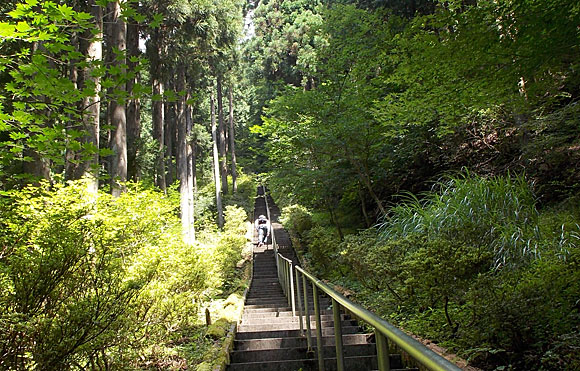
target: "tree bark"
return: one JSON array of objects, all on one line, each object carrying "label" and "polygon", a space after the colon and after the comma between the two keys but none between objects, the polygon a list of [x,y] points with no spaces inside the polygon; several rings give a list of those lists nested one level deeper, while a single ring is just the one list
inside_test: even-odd
[{"label": "tree bark", "polygon": [[363,190],[362,191],[360,183],[359,181],[359,185],[357,188],[358,193],[361,204],[361,210],[365,220],[365,225],[368,229],[371,225],[370,218],[369,218],[366,206],[366,202],[365,202]]},{"label": "tree bark", "polygon": [[138,74],[135,72],[138,62],[131,61],[131,57],[137,57],[140,55],[139,46],[139,24],[132,23],[127,26],[127,45],[129,60],[126,62],[129,67],[130,75],[127,82],[127,90],[131,96],[127,106],[127,173],[128,179],[137,180],[140,178],[140,170],[137,161],[138,146],[141,133],[140,110],[140,99],[134,96],[133,89],[138,80]]},{"label": "tree bark", "polygon": [[[176,130],[175,119],[176,121],[175,103],[166,103],[165,106],[164,124],[165,140],[165,149],[164,158],[166,170],[166,185],[169,186],[174,183],[174,168],[173,164],[174,144],[174,139],[176,134]],[[169,90],[173,89],[173,86],[172,86],[166,82]]]},{"label": "tree bark", "polygon": [[192,114],[192,134],[189,135],[192,137],[190,143],[191,153],[192,165],[191,163],[192,169],[192,182],[194,195],[196,195],[198,190],[197,183],[197,136],[193,134],[193,111]]},{"label": "tree bark", "polygon": [[230,87],[229,92],[229,136],[231,159],[231,168],[233,188],[233,193],[237,193],[237,167],[235,147],[235,138],[234,121],[233,98],[233,89],[234,88]]},{"label": "tree bark", "polygon": [[101,78],[93,73],[95,67],[90,64],[102,62],[103,58],[102,40],[103,34],[103,11],[102,7],[98,5],[96,0],[89,0],[90,13],[93,17],[96,27],[98,31],[89,42],[87,50],[87,58],[89,62],[89,66],[84,71],[84,81],[92,81],[95,87],[94,95],[84,98],[84,106],[87,112],[83,120],[86,132],[87,142],[93,146],[95,152],[87,162],[84,171],[84,175],[88,180],[87,188],[90,192],[95,193],[98,191],[99,183],[99,155],[98,151],[100,147],[100,112],[101,104],[99,95],[101,90]]},{"label": "tree bark", "polygon": [[354,159],[352,155],[350,154],[349,149],[345,147],[344,152],[346,156],[349,161],[355,168],[358,174],[360,179],[369,192],[370,195],[377,205],[382,215],[386,215],[387,213],[381,201],[376,194],[373,189],[372,184],[367,166],[361,161]]},{"label": "tree bark", "polygon": [[153,133],[154,138],[157,142],[156,167],[156,176],[155,183],[161,190],[166,191],[166,185],[164,155],[165,144],[164,139],[164,102],[163,97],[164,91],[164,87],[162,75],[161,54],[163,49],[162,44],[162,37],[157,29],[153,31],[151,42],[151,71],[152,87],[154,99],[152,103],[152,111]]},{"label": "tree bark", "polygon": [[340,241],[343,241],[344,239],[344,235],[339,223],[336,217],[336,215],[332,207],[328,206],[330,207],[328,209],[330,214],[331,220],[337,229],[337,232],[339,236]]},{"label": "tree bark", "polygon": [[222,192],[224,195],[228,193],[227,175],[226,148],[225,133],[225,124],[223,112],[223,103],[222,84],[221,77],[218,73],[217,82],[217,96],[218,110],[219,134],[219,170],[221,178],[221,183]]},{"label": "tree bark", "polygon": [[[195,225],[194,227],[195,218],[194,214],[195,208],[194,179],[194,167],[195,165],[191,138],[193,126],[192,114],[190,105],[186,105],[185,109],[186,119],[186,153],[187,177],[189,213],[190,224],[189,237],[193,243],[195,240]],[[189,92],[185,98],[187,102],[190,97]]]},{"label": "tree bark", "polygon": [[218,141],[218,137],[216,121],[215,112],[215,107],[214,96],[212,92],[210,99],[211,118],[212,140],[213,144],[212,148],[213,156],[213,167],[215,187],[216,199],[216,204],[218,216],[218,224],[219,228],[222,228],[224,223],[222,201],[221,197],[220,182],[220,169],[219,164]]},{"label": "tree bark", "polygon": [[[175,123],[177,127],[177,141],[176,145],[177,153],[177,173],[180,184],[180,204],[183,239],[186,244],[193,243],[191,229],[192,225],[190,207],[190,192],[187,160],[188,162],[187,150],[188,146],[187,139],[186,99],[186,96],[181,96],[178,100],[176,106],[176,119]],[[179,64],[177,74],[176,89],[180,91],[184,90],[185,84],[185,65]]]},{"label": "tree bark", "polygon": [[[113,196],[118,197],[125,189],[123,184],[127,179],[127,143],[126,120],[126,109],[123,97],[116,97],[111,102],[110,120],[112,125],[115,129],[112,145],[112,149],[114,153],[111,169],[112,185],[111,189]],[[117,0],[114,5],[115,12],[114,14],[113,37],[111,48],[118,49],[119,53],[115,57],[115,64],[121,66],[125,64],[125,57],[121,55],[126,51],[126,25],[121,15],[121,4]],[[126,87],[122,84],[116,87],[120,91],[125,91]]]}]

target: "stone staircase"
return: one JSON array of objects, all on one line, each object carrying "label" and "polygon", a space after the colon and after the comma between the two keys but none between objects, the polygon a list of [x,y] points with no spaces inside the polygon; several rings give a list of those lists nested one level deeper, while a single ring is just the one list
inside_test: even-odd
[{"label": "stone staircase", "polygon": [[[277,370],[281,371],[292,370],[318,370],[315,323],[312,289],[309,288],[309,307],[311,322],[312,347],[308,350],[307,339],[300,331],[299,317],[294,315],[278,281],[274,252],[271,245],[260,247],[254,246],[254,269],[252,283],[247,295],[242,319],[238,327],[228,371]],[[373,370],[378,368],[374,340],[374,335],[365,333],[349,316],[342,314],[342,321],[345,370]],[[324,364],[325,371],[337,370],[333,317],[330,298],[321,296],[320,301]],[[269,198],[272,224],[280,252],[296,263],[297,259],[291,246],[289,236],[278,222],[279,211]],[[391,355],[391,370],[403,370],[403,364],[400,355]],[[264,200],[261,196],[256,201],[255,215],[266,214]],[[307,331],[304,325],[304,333]]]}]

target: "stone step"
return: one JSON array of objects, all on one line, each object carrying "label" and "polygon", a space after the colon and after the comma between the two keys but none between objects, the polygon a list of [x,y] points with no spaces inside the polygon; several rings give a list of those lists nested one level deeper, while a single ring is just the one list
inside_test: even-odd
[{"label": "stone step", "polygon": [[[241,332],[237,332],[236,339],[240,340],[259,339],[271,338],[290,337],[297,337],[301,336],[299,329],[290,329],[286,330],[254,331]],[[360,333],[360,328],[357,326],[346,326],[342,328],[342,334],[353,334]],[[334,328],[330,327],[331,328],[322,328],[322,336],[334,336]],[[311,335],[314,339],[316,336],[316,330],[311,330]]]},{"label": "stone step", "polygon": [[[233,371],[294,371],[298,370],[307,371],[318,371],[318,361],[315,357],[311,359],[299,360],[288,360],[264,362],[233,363],[228,366],[228,370]],[[366,371],[378,368],[377,367],[376,356],[359,356],[357,357],[347,357],[344,359],[345,363],[345,369],[351,371]],[[326,371],[333,371],[337,369],[336,364],[336,359],[331,358],[329,359],[325,359],[324,366]],[[396,371],[394,368],[390,371]]]},{"label": "stone step", "polygon": [[[234,347],[235,350],[250,350],[271,349],[282,348],[307,347],[307,340],[305,336],[303,337],[281,338],[252,339],[250,340],[235,340]],[[368,344],[374,342],[374,334],[344,334],[342,340],[344,345],[359,344]],[[335,344],[335,340],[334,336],[327,336],[322,338],[323,345],[328,346],[332,346]],[[313,347],[316,343],[316,338],[313,336],[312,341]]]},{"label": "stone step", "polygon": [[[235,351],[231,353],[231,362],[239,363],[258,362],[264,362],[276,360],[292,360],[316,358],[316,347],[309,352],[306,346],[299,348],[288,348],[261,350],[253,350]],[[343,353],[345,357],[375,355],[376,351],[374,344],[356,344],[343,347]],[[336,350],[335,346],[323,346],[323,353],[325,358],[336,358]]]},{"label": "stone step", "polygon": [[[277,304],[271,304],[267,303],[263,304],[255,304],[245,305],[244,309],[249,309],[249,310],[253,309],[276,308],[287,308],[291,311],[291,307],[288,307],[288,301],[283,301],[282,306],[285,302],[286,306],[287,307],[282,307],[281,305]],[[329,300],[321,300],[319,304],[321,309],[330,310],[332,309]],[[314,304],[310,302],[308,308],[313,310],[314,308]],[[296,310],[298,310],[298,306],[296,306]]]},{"label": "stone step", "polygon": [[[244,323],[238,326],[238,331],[241,332],[267,331],[272,329],[279,330],[295,329],[299,329],[299,321],[293,322],[285,321],[282,319],[281,321],[267,322],[261,322],[253,320],[253,323]],[[330,320],[331,321],[321,321],[321,327],[322,329],[334,327],[334,321]],[[343,321],[342,324],[343,327],[356,326],[355,321]],[[313,318],[310,323],[311,328],[316,328],[316,322]]]},{"label": "stone step", "polygon": [[[246,316],[242,316],[241,320],[243,324],[264,323],[299,323],[300,318],[297,316],[286,316],[282,317],[273,315],[269,316],[256,316],[252,317]],[[321,321],[333,321],[333,315],[321,315]],[[352,321],[352,319],[347,315],[341,314],[341,321]],[[311,322],[315,322],[314,316],[311,316]],[[304,322],[305,319],[303,315],[302,321]]]}]

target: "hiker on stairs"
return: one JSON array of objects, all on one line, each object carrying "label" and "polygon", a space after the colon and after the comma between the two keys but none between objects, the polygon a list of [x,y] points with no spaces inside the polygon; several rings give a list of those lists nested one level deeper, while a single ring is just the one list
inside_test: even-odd
[{"label": "hiker on stairs", "polygon": [[271,226],[269,221],[264,215],[260,215],[256,220],[255,223],[255,227],[258,232],[258,247],[261,247],[266,243],[268,236],[269,238]]}]

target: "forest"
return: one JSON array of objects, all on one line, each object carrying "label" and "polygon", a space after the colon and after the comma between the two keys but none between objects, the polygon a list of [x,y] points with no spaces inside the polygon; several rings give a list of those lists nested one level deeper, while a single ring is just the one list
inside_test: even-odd
[{"label": "forest", "polygon": [[251,268],[251,225],[257,185],[266,184],[282,212],[281,219],[305,268],[403,330],[448,349],[481,370],[578,370],[580,361],[580,2],[569,0],[7,0],[0,3],[0,370],[210,370],[224,362],[223,345],[227,329],[238,319]]}]

